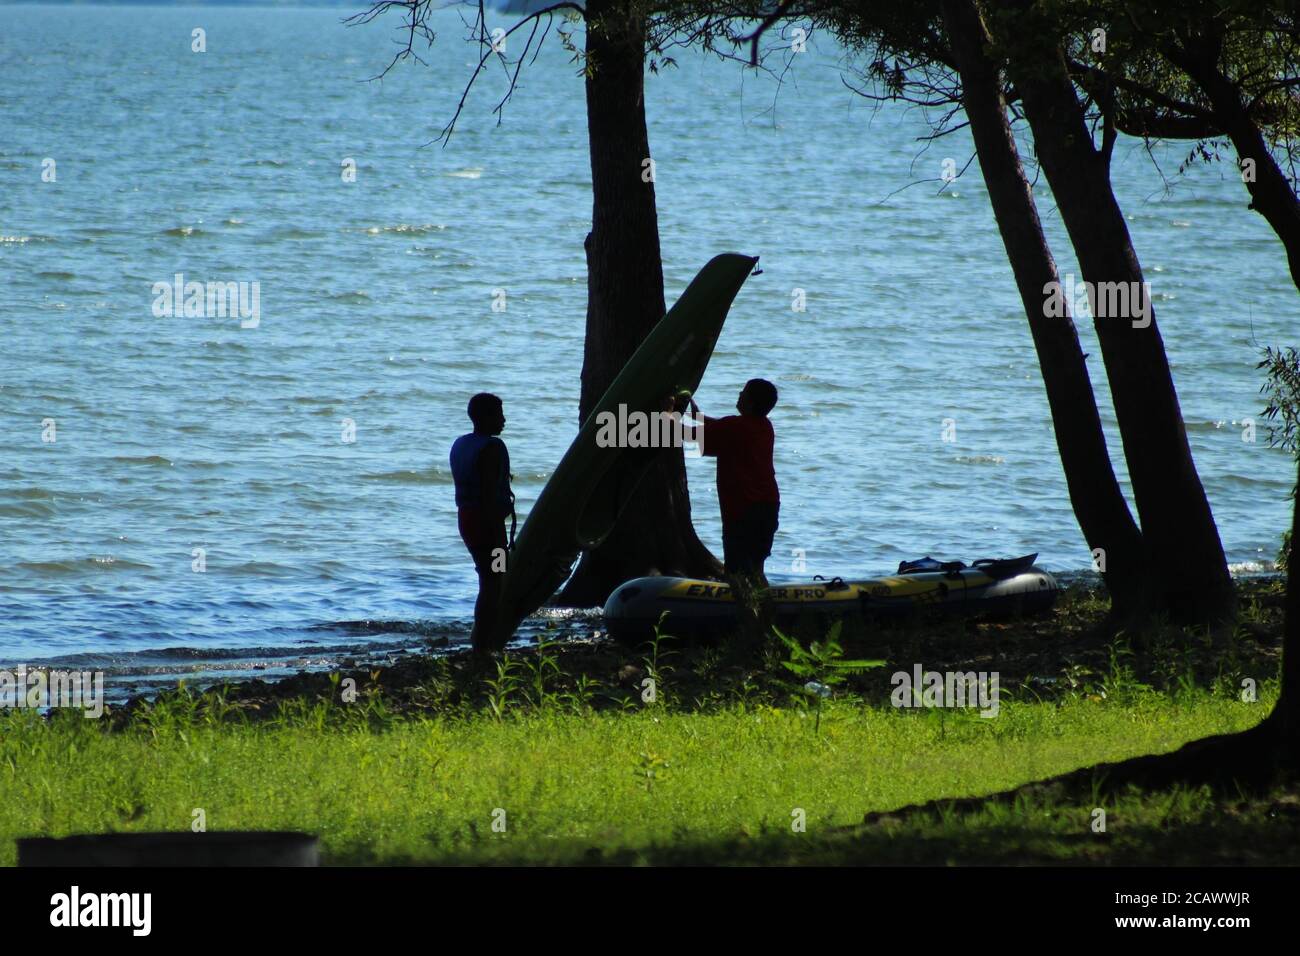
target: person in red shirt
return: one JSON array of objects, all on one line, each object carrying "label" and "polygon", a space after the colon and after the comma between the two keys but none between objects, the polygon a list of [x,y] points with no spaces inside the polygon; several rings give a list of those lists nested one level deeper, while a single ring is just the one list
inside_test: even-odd
[{"label": "person in red shirt", "polygon": [[717,457],[717,487],[723,527],[724,566],[729,577],[742,576],[753,580],[762,587],[768,587],[763,566],[771,551],[778,524],[780,497],[773,466],[774,430],[768,416],[778,400],[777,388],[765,379],[751,379],[741,391],[735,404],[739,414],[715,419],[701,415],[693,399],[689,402],[692,416],[703,425],[697,431],[701,454]]}]

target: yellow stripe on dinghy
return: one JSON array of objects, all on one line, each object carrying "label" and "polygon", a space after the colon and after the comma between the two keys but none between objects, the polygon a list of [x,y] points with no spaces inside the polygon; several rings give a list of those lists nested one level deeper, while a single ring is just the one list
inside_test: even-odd
[{"label": "yellow stripe on dinghy", "polygon": [[[942,592],[942,585],[967,589],[989,585],[995,580],[982,572],[968,572],[963,575],[943,580],[927,579],[904,575],[844,583],[843,587],[829,588],[829,582],[815,582],[775,585],[768,589],[769,600],[783,603],[857,601],[863,599],[891,599],[922,598]],[[660,593],[660,598],[708,602],[734,602],[729,584],[695,579],[681,579]]]}]

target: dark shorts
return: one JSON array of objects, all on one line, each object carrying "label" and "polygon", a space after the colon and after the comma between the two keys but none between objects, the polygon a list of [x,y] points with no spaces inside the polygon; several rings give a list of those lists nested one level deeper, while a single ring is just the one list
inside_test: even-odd
[{"label": "dark shorts", "polygon": [[723,522],[723,542],[725,571],[730,574],[762,575],[765,559],[770,556],[775,533],[778,527],[779,503],[760,503],[751,505],[739,519]]},{"label": "dark shorts", "polygon": [[461,507],[458,512],[458,529],[464,543],[474,562],[475,568],[480,576],[492,570],[493,552],[498,548],[505,550],[508,544],[504,523],[484,528],[478,509],[470,507]]}]

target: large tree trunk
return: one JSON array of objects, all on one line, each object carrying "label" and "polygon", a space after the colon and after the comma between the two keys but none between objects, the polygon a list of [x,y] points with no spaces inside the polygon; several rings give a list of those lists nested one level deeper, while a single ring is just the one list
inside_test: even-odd
[{"label": "large tree trunk", "polygon": [[[1270,719],[1278,723],[1283,746],[1290,754],[1293,762],[1300,764],[1300,492],[1293,507],[1293,520],[1287,567],[1281,691],[1278,702]],[[1300,475],[1296,484],[1300,488]]]},{"label": "large tree trunk", "polygon": [[1167,58],[1186,73],[1203,92],[1209,101],[1218,124],[1231,141],[1240,160],[1253,160],[1255,177],[1244,182],[1252,200],[1250,207],[1261,214],[1282,241],[1286,251],[1292,280],[1300,290],[1300,203],[1288,180],[1271,153],[1259,127],[1251,117],[1235,84],[1219,70],[1218,55],[1222,44],[1217,36],[1204,36],[1197,47],[1192,49],[1172,44],[1165,48]]},{"label": "large tree trunk", "polygon": [[[1153,308],[1143,291],[1147,311],[1140,327],[1127,317],[1094,318],[1110,386],[1141,525],[1158,588],[1157,605],[1181,623],[1202,623],[1229,619],[1235,610],[1235,596],[1217,529],[1191,455],[1178,399]],[[1092,283],[1124,283],[1144,291],[1143,274],[1109,179],[1109,150],[1095,148],[1059,46],[1050,41],[1052,23],[1024,2],[1003,2],[991,27],[1009,57],[1009,66],[1034,137],[1036,151],[1077,254],[1085,280]]]},{"label": "large tree trunk", "polygon": [[[587,238],[588,306],[579,416],[583,421],[666,309],[654,184],[645,173],[645,161],[650,158],[644,99],[645,18],[628,0],[592,0],[587,5],[587,76],[585,81],[593,193],[592,231]],[[667,449],[646,476],[609,537],[598,547],[586,553],[559,598],[562,605],[583,606],[601,605],[616,586],[626,579],[654,572],[716,577],[722,567],[700,541],[692,526],[683,450]]]},{"label": "large tree trunk", "polygon": [[943,15],[952,53],[961,78],[964,107],[995,216],[1029,322],[1052,415],[1056,439],[1075,515],[1090,549],[1100,549],[1106,558],[1100,565],[1117,617],[1140,616],[1146,609],[1150,563],[1139,528],[1133,518],[1113,469],[1084,356],[1069,312],[1059,318],[1045,315],[1043,290],[1047,284],[1058,281],[1057,268],[1042,228],[1007,115],[998,68],[985,51],[988,35],[972,0],[943,0]]}]

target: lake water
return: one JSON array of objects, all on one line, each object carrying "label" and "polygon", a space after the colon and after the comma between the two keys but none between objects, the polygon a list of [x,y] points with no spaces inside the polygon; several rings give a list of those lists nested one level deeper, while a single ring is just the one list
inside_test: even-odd
[{"label": "lake water", "polygon": [[[370,83],[392,55],[395,23],[345,29],[341,10],[0,7],[0,601],[0,662],[104,667],[119,686],[148,687],[184,674],[271,672],[467,637],[475,577],[458,538],[446,450],[467,427],[463,403],[480,388],[503,395],[522,517],[575,433],[585,305],[584,242],[591,204],[582,83],[553,34],[497,123],[491,111],[505,86],[499,70],[485,75],[448,147],[429,145],[451,113],[476,56],[456,10],[436,14],[437,42],[423,59]],[[869,575],[922,555],[965,559],[1039,551],[1045,568],[1069,572],[1089,565],[1067,496],[1030,335],[976,167],[941,191],[944,159],[964,167],[972,149],[964,132],[927,144],[921,110],[872,106],[846,89],[843,53],[824,37],[795,59],[783,85],[691,51],[678,51],[679,68],[647,81],[668,301],[715,252],[761,254],[763,271],[741,290],[698,398],[705,411],[727,412],[745,378],[767,376],[782,390],[774,420],[783,518],[769,570],[780,578],[801,549],[809,574]],[[1296,342],[1296,300],[1280,244],[1254,212],[1230,162],[1177,173],[1186,145],[1156,151],[1159,169],[1136,141],[1120,142],[1114,178],[1156,301],[1197,463],[1235,570],[1267,570],[1287,521],[1294,470],[1284,453],[1243,439],[1243,419],[1260,416],[1258,348]],[[259,323],[155,314],[153,285],[179,274],[191,280],[259,283]],[[689,463],[698,528],[721,551],[712,462]],[[1037,197],[1063,272],[1078,272],[1045,183]],[[1120,448],[1093,330],[1081,327],[1114,454]],[[205,30],[206,52],[191,51],[194,29]],[[942,441],[944,419],[956,421],[956,441]]]}]

